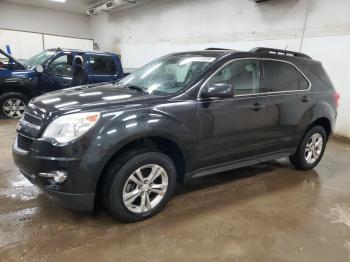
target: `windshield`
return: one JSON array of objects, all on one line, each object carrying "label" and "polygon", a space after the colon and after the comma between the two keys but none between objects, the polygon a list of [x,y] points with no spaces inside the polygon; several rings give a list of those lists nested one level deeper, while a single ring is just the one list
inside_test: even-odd
[{"label": "windshield", "polygon": [[37,66],[42,64],[48,59],[55,54],[55,51],[46,50],[37,54],[22,63],[29,69],[31,69]]},{"label": "windshield", "polygon": [[216,57],[211,56],[187,54],[178,54],[160,58],[140,68],[117,83],[119,85],[123,85],[127,88],[134,88],[146,93],[158,95],[167,95],[176,93],[182,90],[204,71],[207,67]]}]

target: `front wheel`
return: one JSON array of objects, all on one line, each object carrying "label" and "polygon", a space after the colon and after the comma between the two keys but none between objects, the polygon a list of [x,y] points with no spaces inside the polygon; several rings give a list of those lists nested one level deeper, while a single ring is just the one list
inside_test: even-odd
[{"label": "front wheel", "polygon": [[324,153],[327,141],[327,135],[324,128],[320,126],[315,126],[308,131],[304,137],[297,150],[295,154],[290,157],[290,160],[294,167],[301,170],[309,170],[314,168],[321,160]]},{"label": "front wheel", "polygon": [[140,152],[135,151],[129,153],[114,163],[107,172],[107,177],[110,177],[106,181],[107,185],[104,188],[105,192],[104,203],[111,214],[118,220],[128,222],[133,222],[142,220],[150,217],[161,211],[166,205],[174,191],[176,182],[176,169],[172,160],[164,154],[157,152]]},{"label": "front wheel", "polygon": [[28,102],[28,98],[24,95],[20,93],[14,92],[9,92],[11,93],[6,93],[0,96],[0,107],[1,111],[0,112],[0,116],[7,118],[13,119],[17,119],[21,117],[24,114],[25,108]]}]

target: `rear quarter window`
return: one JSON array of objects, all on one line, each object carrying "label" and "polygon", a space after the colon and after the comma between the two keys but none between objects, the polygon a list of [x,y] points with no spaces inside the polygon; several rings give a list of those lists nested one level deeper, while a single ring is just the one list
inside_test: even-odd
[{"label": "rear quarter window", "polygon": [[299,88],[301,90],[306,90],[308,89],[310,85],[309,83],[303,75],[298,71]]},{"label": "rear quarter window", "polygon": [[89,56],[89,61],[91,73],[97,75],[114,75],[117,73],[116,70],[116,65],[114,60],[111,56],[97,55],[93,55]]}]

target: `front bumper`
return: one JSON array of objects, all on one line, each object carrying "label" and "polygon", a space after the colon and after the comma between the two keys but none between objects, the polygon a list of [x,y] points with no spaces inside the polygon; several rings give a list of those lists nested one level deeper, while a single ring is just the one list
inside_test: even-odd
[{"label": "front bumper", "polygon": [[[94,206],[95,193],[85,192],[85,188],[87,177],[82,177],[84,173],[80,166],[81,160],[73,158],[48,157],[33,155],[22,152],[16,148],[15,143],[12,152],[14,161],[22,174],[32,183],[36,185],[49,194],[64,206],[70,209],[81,211],[92,211]],[[55,171],[53,170],[64,170],[67,174],[67,179],[62,184],[57,183],[51,178],[40,177],[39,173]]]}]

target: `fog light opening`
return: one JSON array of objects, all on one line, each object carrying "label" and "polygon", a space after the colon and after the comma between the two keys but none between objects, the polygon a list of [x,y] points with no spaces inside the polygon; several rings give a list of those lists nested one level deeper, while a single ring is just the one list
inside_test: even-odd
[{"label": "fog light opening", "polygon": [[53,171],[51,172],[39,173],[39,176],[47,178],[53,178],[56,183],[62,183],[66,180],[67,176],[67,172],[63,171]]}]

